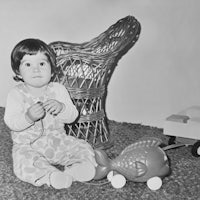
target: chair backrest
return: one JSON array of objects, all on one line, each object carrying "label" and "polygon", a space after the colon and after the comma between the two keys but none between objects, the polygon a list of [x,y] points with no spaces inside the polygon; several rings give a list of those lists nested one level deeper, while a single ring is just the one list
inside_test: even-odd
[{"label": "chair backrest", "polygon": [[[97,76],[101,76],[101,82],[102,80],[102,76],[105,72],[109,70],[113,62],[116,62],[116,57],[119,56],[130,49],[135,43],[138,40],[141,28],[140,23],[132,16],[128,16],[122,19],[121,19],[113,25],[111,26],[104,32],[97,37],[89,41],[80,44],[63,41],[52,42],[50,45],[56,54],[57,58],[57,68],[59,68],[59,72],[54,78],[55,81],[64,82],[63,77],[65,79],[66,75],[73,77],[78,77],[93,80],[97,78]],[[79,88],[84,87],[84,83],[80,83]],[[96,81],[98,87],[98,78]],[[71,86],[73,87],[73,83]]]}]

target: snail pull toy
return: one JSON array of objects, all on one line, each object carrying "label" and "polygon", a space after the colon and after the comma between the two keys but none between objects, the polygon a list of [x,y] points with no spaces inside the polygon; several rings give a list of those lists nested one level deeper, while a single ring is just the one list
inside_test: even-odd
[{"label": "snail pull toy", "polygon": [[98,165],[96,169],[96,174],[94,178],[96,180],[104,179],[107,175],[107,179],[112,183],[110,184],[115,188],[122,188],[126,184],[126,180],[137,182],[147,182],[147,186],[152,190],[158,190],[162,185],[162,179],[170,173],[169,161],[165,152],[164,149],[159,146],[162,142],[160,139],[151,137],[149,138],[145,138],[138,141],[128,146],[121,152],[119,156],[112,160],[108,157],[106,153],[100,149],[95,150],[95,155]]}]

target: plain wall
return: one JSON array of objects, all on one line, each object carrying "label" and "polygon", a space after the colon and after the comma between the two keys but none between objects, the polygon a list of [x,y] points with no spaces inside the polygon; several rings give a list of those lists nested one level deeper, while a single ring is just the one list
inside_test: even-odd
[{"label": "plain wall", "polygon": [[6,98],[8,91],[16,84],[12,78],[13,74],[10,65],[10,54],[12,49],[20,40],[31,37],[39,38],[48,43],[59,40],[77,43],[88,41],[97,36],[120,19],[128,15],[133,15],[138,19],[142,27],[141,35],[138,41],[119,62],[112,76],[108,86],[108,93],[106,101],[106,110],[108,118],[118,121],[137,123],[159,127],[163,127],[164,120],[169,115],[192,105],[200,105],[200,69],[199,65],[200,61],[200,26],[199,19],[200,1],[196,0],[97,0],[9,0],[7,1],[0,1],[0,58],[1,62],[0,85],[0,106],[5,106]]}]

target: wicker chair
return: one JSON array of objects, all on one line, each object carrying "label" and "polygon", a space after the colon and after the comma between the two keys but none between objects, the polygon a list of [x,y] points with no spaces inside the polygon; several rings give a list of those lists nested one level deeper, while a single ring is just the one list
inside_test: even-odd
[{"label": "wicker chair", "polygon": [[127,16],[108,28],[108,29],[97,37],[88,42],[82,43],[81,44],[71,43],[61,41],[53,42],[49,44],[56,54],[57,58],[57,65],[58,73],[53,77],[53,81],[62,83],[68,90],[74,103],[80,111],[80,117],[75,123],[66,125],[67,134],[86,140],[95,147],[101,147],[105,148],[110,145],[111,139],[107,123],[107,119],[105,109],[105,104],[107,85],[114,69],[118,61],[135,43],[138,39],[141,28],[140,23],[132,16]]}]

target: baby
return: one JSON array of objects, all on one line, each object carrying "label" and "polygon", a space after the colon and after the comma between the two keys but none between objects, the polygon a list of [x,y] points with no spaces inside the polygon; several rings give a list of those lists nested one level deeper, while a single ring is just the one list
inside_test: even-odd
[{"label": "baby", "polygon": [[[44,184],[59,189],[70,187],[73,181],[78,181],[82,182],[89,181],[94,178],[95,174],[96,164],[94,152],[90,144],[83,140],[67,135],[63,124],[74,122],[78,116],[78,112],[70,97],[68,92],[64,86],[55,82],[51,82],[51,79],[56,70],[56,62],[54,53],[48,45],[39,39],[34,39],[30,38],[21,41],[15,46],[11,54],[11,65],[15,75],[14,80],[20,82],[8,93],[5,111],[4,120],[7,125],[11,130],[11,134],[13,142],[13,148],[12,152],[14,172],[19,179],[32,184],[36,186],[40,186]],[[63,167],[63,170],[59,169],[58,165]]]}]

